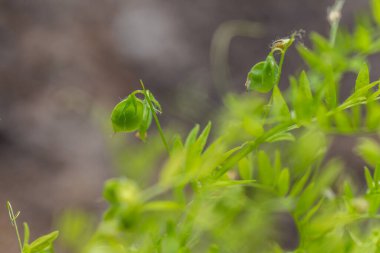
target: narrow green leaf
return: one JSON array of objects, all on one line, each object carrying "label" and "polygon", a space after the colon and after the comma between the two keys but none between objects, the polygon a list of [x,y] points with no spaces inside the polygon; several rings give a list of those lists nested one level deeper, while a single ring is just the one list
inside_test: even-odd
[{"label": "narrow green leaf", "polygon": [[354,38],[353,41],[356,47],[356,48],[359,52],[366,53],[371,49],[372,45],[372,40],[371,31],[368,30],[365,26],[358,24],[356,27],[354,34]]},{"label": "narrow green leaf", "polygon": [[338,130],[342,132],[343,133],[348,133],[352,132],[353,128],[352,129],[351,123],[349,118],[350,116],[344,111],[340,111],[334,114],[335,121],[338,129]]},{"label": "narrow green leaf", "polygon": [[[376,81],[368,84],[363,87],[362,87],[356,91],[348,98],[346,100],[343,104],[345,104],[354,103],[356,98],[357,101],[365,101],[367,98],[368,93],[373,87],[377,86],[380,82],[380,81]],[[352,100],[353,100],[353,102],[349,102]],[[371,97],[372,99],[372,96]]]},{"label": "narrow green leaf", "polygon": [[25,245],[28,245],[29,244],[30,232],[29,228],[27,223],[23,223],[24,229],[24,236],[23,247],[24,249]]},{"label": "narrow green leaf", "polygon": [[204,148],[207,142],[208,137],[211,129],[211,124],[210,120],[196,141],[196,144],[198,148],[200,151],[201,152]]},{"label": "narrow green leaf", "polygon": [[179,150],[183,150],[184,145],[183,144],[180,136],[179,135],[175,135],[173,138],[171,150],[171,153],[175,153],[181,151]]},{"label": "narrow green leaf", "polygon": [[380,127],[380,106],[378,103],[372,102],[367,104],[366,126],[370,131],[374,131],[379,129]]},{"label": "narrow green leaf", "polygon": [[283,132],[274,135],[266,139],[266,142],[272,143],[282,141],[295,141],[295,139],[294,135],[288,132]]},{"label": "narrow green leaf", "polygon": [[148,97],[152,103],[154,110],[159,113],[162,113],[162,108],[159,102],[158,101],[149,90],[146,90],[146,95],[147,93]]},{"label": "narrow green leaf", "polygon": [[365,167],[365,177],[368,189],[371,190],[374,188],[374,183],[370,172],[368,168],[369,167]]},{"label": "narrow green leaf", "polygon": [[374,19],[378,25],[379,27],[380,25],[380,1],[378,0],[371,0],[371,8]]},{"label": "narrow green leaf", "polygon": [[50,247],[52,247],[53,242],[56,240],[59,234],[59,232],[58,231],[54,231],[49,234],[42,236],[37,239],[30,244],[30,252],[33,253],[39,253],[44,250]]},{"label": "narrow green leaf", "polygon": [[289,170],[287,169],[283,169],[281,172],[277,183],[278,193],[280,196],[284,196],[288,193],[289,189],[290,179],[289,174]]},{"label": "narrow green leaf", "polygon": [[304,61],[308,64],[310,68],[318,71],[322,73],[326,72],[326,68],[331,67],[325,63],[324,59],[320,57],[321,56],[311,51],[304,46],[299,44],[297,47],[297,49]]},{"label": "narrow green leaf", "polygon": [[310,86],[310,83],[305,71],[302,71],[299,78],[299,88],[302,92],[304,96],[305,100],[311,100],[312,98],[312,94]]},{"label": "narrow green leaf", "polygon": [[350,184],[348,181],[345,181],[343,191],[344,189],[344,196],[348,199],[352,199],[354,196],[351,185]]},{"label": "narrow green leaf", "polygon": [[194,143],[195,143],[200,127],[197,123],[194,128],[191,130],[186,139],[185,143],[185,147],[187,147],[187,148]]},{"label": "narrow green leaf", "polygon": [[308,211],[318,196],[318,193],[315,188],[315,184],[316,183],[312,182],[308,185],[307,185],[305,189],[300,196],[300,197],[296,205],[296,207],[294,211],[295,213],[296,218],[298,218],[299,219],[304,213]]},{"label": "narrow green leaf", "polygon": [[324,198],[321,198],[317,204],[310,209],[310,211],[308,211],[306,215],[302,218],[302,223],[304,224],[310,221],[310,220],[314,215],[320,208],[323,202],[324,202]]},{"label": "narrow green leaf", "polygon": [[250,185],[256,182],[256,180],[219,180],[214,183],[211,184],[211,186],[221,187],[232,186],[237,186]]},{"label": "narrow green leaf", "polygon": [[376,215],[380,206],[380,194],[378,193],[372,193],[367,196],[367,199],[369,203],[369,208],[368,213],[371,215]]},{"label": "narrow green leaf", "polygon": [[337,86],[336,82],[334,78],[334,74],[331,69],[326,73],[325,85],[326,89],[325,87],[325,96],[326,102],[329,108],[332,109],[336,107],[337,106],[338,98],[337,90]]},{"label": "narrow green leaf", "polygon": [[290,118],[290,114],[288,106],[282,95],[280,90],[277,85],[273,89],[272,98],[272,102],[271,111],[270,113],[272,117],[277,118],[286,118],[284,119]]},{"label": "narrow green leaf", "polygon": [[181,206],[176,202],[172,201],[152,201],[154,202],[149,202],[144,205],[143,207],[143,211],[176,211],[181,210]]},{"label": "narrow green leaf", "polygon": [[244,180],[251,180],[253,175],[253,164],[252,157],[253,156],[249,155],[248,156],[240,160],[238,164],[238,169],[240,177]]},{"label": "narrow green leaf", "polygon": [[377,142],[372,139],[367,138],[363,138],[359,140],[359,144],[357,146],[355,150],[366,162],[368,164],[374,167],[375,167],[380,160],[380,146]]},{"label": "narrow green leaf", "polygon": [[309,123],[311,119],[315,114],[315,107],[314,105],[309,81],[305,72],[303,71],[300,75],[298,81],[294,78],[290,78],[291,89],[292,93],[292,101],[298,125],[299,124],[305,124]]},{"label": "narrow green leaf", "polygon": [[260,150],[257,156],[258,168],[258,174],[260,181],[261,182],[266,185],[273,185],[274,181],[273,181],[275,176],[274,173],[274,171],[269,158],[267,154],[262,150]]},{"label": "narrow green leaf", "polygon": [[374,184],[376,189],[379,190],[380,186],[379,188],[380,184],[380,160],[376,165],[374,173],[374,178],[373,176]]},{"label": "narrow green leaf", "polygon": [[314,49],[318,51],[327,52],[331,51],[332,48],[328,40],[319,34],[315,32],[311,32],[310,34],[310,38],[313,43]]},{"label": "narrow green leaf", "polygon": [[323,130],[327,130],[330,129],[331,125],[330,119],[327,115],[327,111],[326,107],[322,104],[321,103],[318,107],[317,114],[317,120],[319,125]]},{"label": "narrow green leaf", "polygon": [[274,153],[274,158],[273,167],[276,179],[277,180],[281,172],[282,168],[281,155],[280,151],[276,149]]},{"label": "narrow green leaf", "polygon": [[[355,86],[355,92],[357,92],[362,88],[370,84],[370,80],[369,73],[368,65],[365,63],[363,63],[363,64],[356,79]],[[362,94],[360,95],[364,95],[366,94]]]}]

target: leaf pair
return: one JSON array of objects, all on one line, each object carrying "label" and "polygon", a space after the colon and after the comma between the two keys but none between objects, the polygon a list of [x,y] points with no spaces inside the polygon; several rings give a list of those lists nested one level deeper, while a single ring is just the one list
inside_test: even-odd
[{"label": "leaf pair", "polygon": [[16,220],[20,213],[21,212],[16,212],[18,213],[14,214],[12,207],[9,201],[7,203],[7,208],[9,213],[9,217],[12,225],[15,229],[21,253],[54,253],[53,244],[53,242],[57,239],[59,232],[57,231],[52,232],[46,235],[40,237],[31,243],[29,243],[30,233],[29,227],[28,227],[27,223],[24,223],[24,240],[22,245],[21,240],[19,233]]},{"label": "leaf pair", "polygon": [[29,244],[29,228],[27,224],[28,223],[24,223],[24,241],[22,253],[52,253],[54,252],[53,247],[53,242],[57,239],[59,232],[57,231],[52,232],[46,235],[40,237],[36,239],[36,240]]}]

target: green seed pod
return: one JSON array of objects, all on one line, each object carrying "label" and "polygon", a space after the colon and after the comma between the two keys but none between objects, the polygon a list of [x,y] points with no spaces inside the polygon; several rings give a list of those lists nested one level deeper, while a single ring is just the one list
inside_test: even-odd
[{"label": "green seed pod", "polygon": [[115,106],[112,112],[111,117],[112,124],[114,132],[130,132],[138,130],[143,120],[144,104],[140,99],[136,98],[134,94],[130,94],[127,98],[123,100]]},{"label": "green seed pod", "polygon": [[253,66],[248,75],[246,83],[247,90],[253,90],[264,93],[270,92],[278,80],[279,71],[279,67],[277,63],[272,55],[268,55],[265,61],[260,62]]}]

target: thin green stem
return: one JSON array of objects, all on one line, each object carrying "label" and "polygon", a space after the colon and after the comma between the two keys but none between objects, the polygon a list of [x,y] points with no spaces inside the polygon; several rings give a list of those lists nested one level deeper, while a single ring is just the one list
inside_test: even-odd
[{"label": "thin green stem", "polygon": [[154,118],[156,124],[161,138],[164,145],[168,153],[170,154],[170,150],[167,142],[162,129],[158,118],[154,109],[151,101],[148,95],[142,80],[140,80],[140,83],[142,87],[146,99],[147,99],[149,106]]},{"label": "thin green stem", "polygon": [[[290,121],[280,124],[270,129],[260,137],[254,140],[246,142],[239,147],[231,149],[236,151],[230,156],[229,156],[221,166],[217,168],[215,178],[219,178],[232,168],[236,164],[242,159],[255,150],[269,138],[277,134],[287,132],[302,127],[296,123],[292,119]],[[326,113],[326,117],[330,117],[339,112],[357,106],[364,105],[368,103],[376,100],[380,100],[380,96],[372,99],[369,101],[362,101],[348,105],[344,107],[341,106],[336,109]],[[311,121],[314,122],[318,120],[314,117]]]},{"label": "thin green stem", "polygon": [[292,121],[291,121],[278,125],[269,130],[264,134],[260,137],[252,141],[248,141],[239,147],[232,156],[228,157],[224,163],[219,167],[215,175],[215,178],[219,178],[223,175],[242,159],[256,149],[269,138],[277,134],[284,132],[290,131],[300,127]]},{"label": "thin green stem", "polygon": [[334,47],[336,39],[337,33],[339,27],[339,23],[341,18],[341,11],[345,0],[337,0],[335,4],[329,11],[328,15],[328,19],[330,23],[331,27],[330,32],[330,46],[333,47]]},{"label": "thin green stem", "polygon": [[339,25],[339,22],[335,22],[331,24],[330,35],[330,46],[333,47],[334,47],[336,39],[336,37]]},{"label": "thin green stem", "polygon": [[281,56],[279,64],[279,69],[278,78],[276,84],[277,85],[279,85],[280,79],[281,79],[282,69],[285,57],[285,55],[286,51],[281,51]]},{"label": "thin green stem", "polygon": [[15,228],[16,233],[19,245],[20,251],[22,253],[23,249],[23,248],[20,236],[18,229],[17,223],[16,220],[20,212],[17,212],[16,216],[13,211],[13,209],[9,201],[7,201],[7,207],[12,226]]}]

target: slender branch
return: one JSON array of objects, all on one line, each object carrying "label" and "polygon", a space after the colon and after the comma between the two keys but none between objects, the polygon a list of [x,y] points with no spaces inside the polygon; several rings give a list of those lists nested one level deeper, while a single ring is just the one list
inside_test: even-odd
[{"label": "slender branch", "polygon": [[155,111],[153,107],[152,103],[148,95],[142,80],[140,78],[140,83],[142,87],[146,99],[147,99],[149,106],[154,118],[156,124],[161,138],[164,145],[168,153],[170,154],[170,150],[167,142],[162,129],[159,121]]},{"label": "slender branch", "polygon": [[13,209],[9,201],[7,201],[7,207],[9,214],[9,215],[11,222],[12,225],[15,229],[17,237],[20,250],[21,253],[22,253],[23,249],[23,248],[20,236],[18,229],[17,223],[16,220],[20,213],[21,212],[17,212],[16,215],[14,214]]},{"label": "slender branch", "polygon": [[[252,141],[248,141],[243,144],[239,147],[235,147],[236,151],[232,155],[227,158],[221,166],[217,168],[214,178],[218,178],[225,174],[229,170],[238,162],[247,155],[255,150],[269,138],[275,135],[280,133],[284,133],[302,127],[296,123],[292,120],[289,121],[280,124],[270,129],[260,137]],[[330,117],[341,111],[357,106],[364,105],[368,103],[376,100],[380,100],[380,97],[377,97],[367,101],[362,101],[348,105],[345,107],[338,107],[337,109],[330,111],[325,115],[328,117]],[[315,122],[318,120],[314,118],[310,121]]]},{"label": "slender branch", "polygon": [[330,46],[333,47],[334,47],[336,39],[338,29],[340,20],[341,18],[341,11],[343,7],[345,0],[337,0],[333,7],[330,7],[332,8],[328,10],[328,20],[330,24],[331,27],[330,32]]}]

